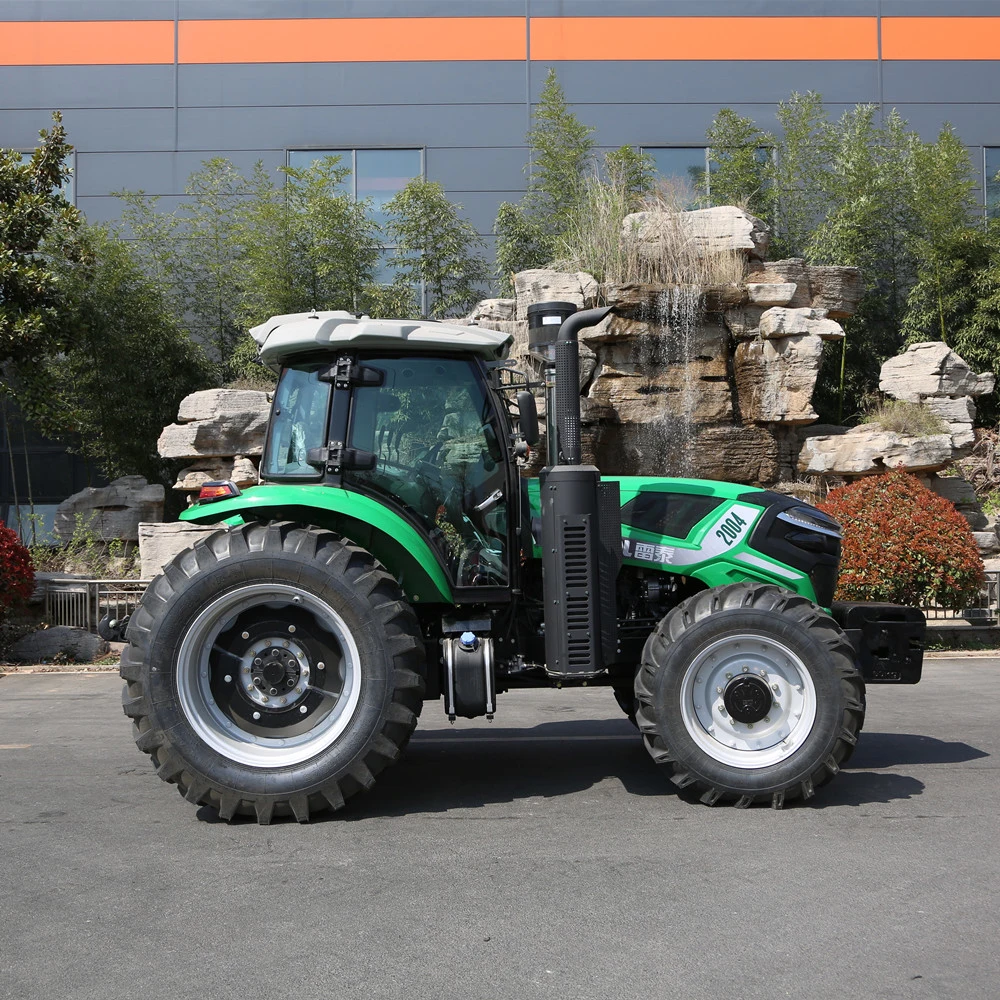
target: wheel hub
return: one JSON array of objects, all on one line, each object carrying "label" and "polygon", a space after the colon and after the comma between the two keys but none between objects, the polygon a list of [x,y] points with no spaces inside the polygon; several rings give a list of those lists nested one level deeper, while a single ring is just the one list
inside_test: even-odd
[{"label": "wheel hub", "polygon": [[728,682],[723,695],[723,703],[730,716],[739,723],[754,724],[768,716],[773,703],[770,687],[759,677],[752,675],[739,675]]},{"label": "wheel hub", "polygon": [[311,671],[309,660],[304,647],[294,640],[269,635],[254,640],[242,658],[241,669],[241,689],[250,701],[270,711],[285,711],[298,705],[308,694]]}]

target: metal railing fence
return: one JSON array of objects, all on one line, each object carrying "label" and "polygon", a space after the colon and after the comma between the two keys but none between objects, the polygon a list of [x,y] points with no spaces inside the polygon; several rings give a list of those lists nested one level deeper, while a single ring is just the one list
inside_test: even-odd
[{"label": "metal railing fence", "polygon": [[52,625],[64,625],[81,628],[96,633],[98,623],[105,614],[112,618],[121,618],[130,613],[140,600],[150,581],[122,580],[74,579],[47,580],[45,591],[45,619]]}]

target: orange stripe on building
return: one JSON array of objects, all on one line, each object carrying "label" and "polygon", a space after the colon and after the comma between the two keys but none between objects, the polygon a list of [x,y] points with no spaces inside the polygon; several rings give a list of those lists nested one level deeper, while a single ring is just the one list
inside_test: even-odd
[{"label": "orange stripe on building", "polygon": [[410,18],[281,19],[180,21],[178,51],[179,63],[286,63],[523,60],[527,57],[524,17],[414,17]]},{"label": "orange stripe on building", "polygon": [[592,17],[531,17],[531,59],[540,61],[661,60],[875,60],[878,54],[877,23],[875,17]]},{"label": "orange stripe on building", "polygon": [[882,55],[885,60],[1000,60],[1000,17],[883,17],[882,22]]},{"label": "orange stripe on building", "polygon": [[0,65],[15,66],[158,64],[172,64],[174,60],[174,23],[170,21],[56,21],[0,22]]}]

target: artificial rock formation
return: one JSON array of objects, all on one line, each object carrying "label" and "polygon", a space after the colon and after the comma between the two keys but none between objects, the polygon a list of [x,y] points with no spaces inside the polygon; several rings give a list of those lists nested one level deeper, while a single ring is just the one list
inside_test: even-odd
[{"label": "artificial rock formation", "polygon": [[253,460],[262,454],[270,404],[267,392],[252,390],[212,389],[194,393],[182,399],[178,412],[178,422],[164,428],[157,442],[158,452],[162,458],[183,460],[189,463],[179,473],[174,489],[186,492],[196,492],[205,481],[231,479],[240,487],[252,485],[258,481],[257,466]]},{"label": "artificial rock formation", "polygon": [[218,530],[218,525],[204,526],[180,522],[170,523],[140,524],[138,542],[142,579],[150,580],[161,572],[166,563],[183,550],[192,546],[202,538]]},{"label": "artificial rock formation", "polygon": [[98,541],[107,542],[118,540],[137,542],[140,522],[162,521],[165,496],[164,487],[150,484],[141,476],[126,476],[116,480],[106,487],[86,488],[61,503],[57,509],[54,522],[55,535],[65,544],[72,540],[77,529],[82,529]]},{"label": "artificial rock formation", "polygon": [[881,368],[879,389],[896,399],[927,405],[947,426],[953,442],[954,458],[967,454],[974,443],[973,424],[975,413],[973,397],[994,391],[995,377],[992,373],[975,374],[961,357],[941,342],[926,342],[912,345],[902,354],[885,362]]},{"label": "artificial rock formation", "polygon": [[527,307],[535,302],[570,301],[583,308],[606,303],[613,311],[598,326],[581,332],[581,422],[585,456],[612,474],[658,473],[683,474],[766,485],[795,477],[798,444],[795,429],[817,420],[811,403],[824,340],[844,337],[837,319],[852,315],[861,291],[860,273],[854,268],[817,268],[798,260],[764,263],[768,234],[761,222],[737,209],[725,207],[675,215],[653,212],[637,213],[624,221],[623,242],[641,258],[655,256],[665,242],[681,234],[705,254],[743,255],[749,276],[745,282],[701,287],[658,284],[598,284],[589,275],[536,269],[515,276],[517,299],[482,301],[466,321],[515,334],[512,356],[519,364],[531,364],[527,354]]}]

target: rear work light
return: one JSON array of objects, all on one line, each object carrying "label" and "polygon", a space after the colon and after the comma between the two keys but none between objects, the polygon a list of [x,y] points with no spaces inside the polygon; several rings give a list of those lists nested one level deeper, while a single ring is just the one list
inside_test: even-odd
[{"label": "rear work light", "polygon": [[241,491],[233,481],[206,481],[201,487],[196,502],[200,504],[241,496]]}]

